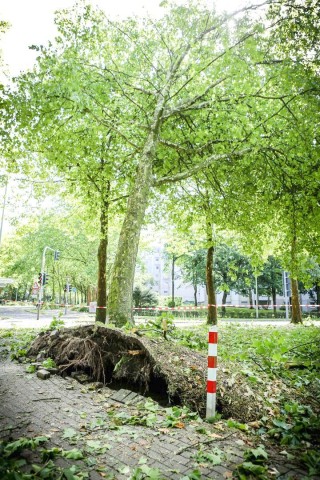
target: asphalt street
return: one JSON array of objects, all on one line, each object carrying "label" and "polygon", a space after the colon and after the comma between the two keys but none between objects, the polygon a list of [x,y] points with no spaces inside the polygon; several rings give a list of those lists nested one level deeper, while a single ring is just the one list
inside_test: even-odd
[{"label": "asphalt street", "polygon": [[94,316],[84,312],[78,312],[67,310],[66,315],[64,309],[48,310],[44,309],[40,311],[40,317],[37,321],[37,309],[35,305],[30,304],[25,306],[17,305],[12,306],[4,305],[0,305],[0,328],[43,328],[48,327],[54,318],[62,319],[67,327],[91,323],[94,321]]},{"label": "asphalt street", "polygon": [[[84,312],[72,311],[68,309],[66,315],[64,308],[52,310],[41,309],[39,321],[37,318],[37,310],[35,305],[0,305],[0,328],[10,329],[11,328],[44,328],[48,327],[54,318],[61,318],[67,327],[76,326],[93,323],[95,319],[95,315]],[[265,319],[261,320],[253,319],[224,319],[219,320],[222,323],[238,323],[250,325],[270,325],[285,326],[289,324],[288,320],[280,319]],[[175,325],[182,328],[194,327],[199,326],[205,323],[205,319],[179,318],[174,321]],[[149,319],[146,317],[135,316],[135,320],[136,324],[144,324]]]}]

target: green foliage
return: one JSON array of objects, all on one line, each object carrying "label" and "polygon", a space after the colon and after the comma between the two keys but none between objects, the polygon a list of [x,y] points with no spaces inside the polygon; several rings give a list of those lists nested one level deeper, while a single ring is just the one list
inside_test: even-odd
[{"label": "green foliage", "polygon": [[[145,464],[142,465],[137,467],[136,467],[129,477],[128,476],[129,480],[164,480],[165,477],[163,476],[158,468],[154,468],[150,467]],[[123,469],[122,473],[129,473],[129,471]]]},{"label": "green foliage", "polygon": [[293,447],[297,447],[304,441],[311,441],[316,438],[316,436],[320,428],[320,419],[316,416],[310,406],[302,405],[296,402],[285,403],[280,416],[272,420],[271,425],[267,431],[269,436],[273,437],[278,439],[282,445],[288,445]]},{"label": "green foliage", "polygon": [[148,289],[144,289],[144,290],[137,286],[137,287],[134,288],[133,293],[133,301],[134,305],[136,308],[156,306],[158,302],[155,294],[149,290]]},{"label": "green foliage", "polygon": [[309,472],[308,472],[310,477],[315,476],[320,474],[320,455],[319,451],[312,450],[308,450],[301,455],[301,460],[308,468]]},{"label": "green foliage", "polygon": [[237,477],[241,480],[245,480],[249,478],[256,478],[262,480],[267,480],[268,476],[267,473],[268,468],[265,464],[268,459],[268,455],[265,449],[264,445],[260,445],[254,449],[249,449],[245,451],[244,456],[245,461],[238,466],[235,472]]},{"label": "green foliage", "polygon": [[248,429],[248,425],[240,423],[234,420],[230,419],[227,422],[227,426],[231,428],[235,428],[243,431],[247,431]]},{"label": "green foliage", "polygon": [[34,329],[15,329],[13,330],[0,330],[0,346],[4,347],[10,354],[11,359],[16,360],[23,359],[26,355],[31,342],[38,335],[38,330]]},{"label": "green foliage", "polygon": [[49,327],[50,330],[58,330],[64,327],[65,325],[65,321],[60,318],[53,317],[53,319],[50,324]]},{"label": "green foliage", "polygon": [[34,450],[40,445],[48,441],[48,437],[42,436],[31,438],[20,438],[17,440],[10,442],[1,442],[2,455],[7,458],[20,452],[24,449],[29,449]]},{"label": "green foliage", "polygon": [[[31,438],[20,438],[14,441],[0,441],[0,476],[2,480],[38,480],[42,479],[51,480],[63,479],[70,480],[81,480],[88,479],[89,475],[78,467],[74,465],[68,468],[63,468],[57,465],[52,461],[58,456],[62,456],[69,459],[78,460],[84,458],[79,450],[72,450],[66,451],[57,447],[50,449],[40,448],[44,443],[48,441],[48,437],[43,436]],[[40,454],[42,464],[34,463],[29,463],[28,459],[30,455],[21,458],[20,454],[21,450],[25,451],[29,450]]]},{"label": "green foliage", "polygon": [[197,463],[202,464],[220,465],[223,461],[224,457],[224,455],[223,451],[216,447],[217,448],[214,448],[210,451],[206,451],[200,450],[196,453],[194,457]]},{"label": "green foliage", "polygon": [[203,333],[199,333],[195,330],[188,331],[186,330],[174,330],[173,336],[180,344],[186,347],[190,348],[194,350],[206,350],[208,342],[206,337]]},{"label": "green foliage", "polygon": [[56,368],[57,365],[56,364],[54,360],[49,357],[47,358],[42,362],[42,366],[45,368]]},{"label": "green foliage", "polygon": [[179,407],[175,406],[163,409],[156,403],[150,399],[143,404],[139,406],[139,411],[132,415],[126,412],[120,412],[118,413],[113,410],[109,410],[108,414],[115,426],[124,425],[138,425],[150,427],[179,428],[184,428],[186,421],[201,421],[197,412],[192,412],[186,407]]},{"label": "green foliage", "polygon": [[174,322],[173,323],[174,318],[172,314],[168,312],[164,312],[159,314],[158,315],[154,320],[150,320],[146,323],[146,327],[154,330],[154,329],[159,331],[159,333],[163,331],[164,330],[164,326],[166,326],[167,330],[171,335],[175,329]]},{"label": "green foliage", "polygon": [[35,365],[29,365],[27,366],[25,371],[28,373],[35,373],[37,369]]},{"label": "green foliage", "polygon": [[[81,211],[76,212],[71,203],[65,203],[62,211],[46,212],[41,215],[41,222],[32,217],[28,223],[18,226],[4,242],[0,253],[2,268],[2,275],[15,278],[23,288],[25,293],[28,284],[32,284],[37,279],[44,247],[49,245],[53,245],[60,250],[63,254],[58,262],[54,262],[53,256],[50,252],[46,254],[46,269],[50,276],[49,281],[45,288],[45,295],[58,297],[57,301],[63,297],[63,288],[66,276],[70,277],[71,282],[79,292],[85,293],[90,285],[95,284],[97,275],[96,252],[98,245],[97,238],[87,231],[88,227],[85,218],[80,218]],[[68,217],[68,222],[61,222],[61,216]]]},{"label": "green foliage", "polygon": [[86,449],[84,450],[90,454],[94,454],[99,455],[103,454],[112,447],[110,445],[105,443],[101,443],[101,441],[97,440],[87,440],[85,448]]},{"label": "green foliage", "polygon": [[179,407],[176,406],[165,409],[166,414],[164,422],[166,427],[176,427],[180,428],[183,426],[183,422],[189,420],[195,420],[199,422],[200,418],[197,412],[192,412],[186,407]]},{"label": "green foliage", "polygon": [[69,428],[69,427],[65,429],[62,435],[62,438],[67,440],[70,444],[76,444],[79,438],[79,434],[73,428]]},{"label": "green foliage", "polygon": [[68,459],[77,460],[84,459],[82,451],[78,449],[71,449],[73,450],[64,451],[62,452],[62,456]]}]

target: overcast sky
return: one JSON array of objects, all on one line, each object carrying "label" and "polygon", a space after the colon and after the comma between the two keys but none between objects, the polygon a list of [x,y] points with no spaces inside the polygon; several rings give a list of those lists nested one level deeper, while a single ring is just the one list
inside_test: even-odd
[{"label": "overcast sky", "polygon": [[[54,12],[59,9],[70,7],[75,3],[75,0],[0,0],[0,19],[10,22],[11,26],[10,30],[2,37],[1,47],[5,64],[8,66],[7,70],[10,75],[17,75],[20,71],[31,67],[36,56],[36,52],[28,50],[28,46],[33,45],[44,44],[55,36],[55,29],[53,21],[54,17]],[[123,17],[133,13],[141,15],[145,12],[155,13],[161,0],[92,0],[92,3],[99,5],[108,15],[118,15]],[[246,0],[207,0],[209,5],[215,4],[218,10],[226,10],[231,11],[236,10],[239,6],[244,4]],[[178,0],[181,4],[184,0]]]}]

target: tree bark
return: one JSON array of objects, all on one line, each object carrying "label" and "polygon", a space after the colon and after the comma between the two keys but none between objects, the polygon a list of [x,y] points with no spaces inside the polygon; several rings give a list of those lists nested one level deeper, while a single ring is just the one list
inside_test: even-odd
[{"label": "tree bark", "polygon": [[273,308],[274,318],[277,318],[277,314],[276,301],[276,288],[272,286],[271,289],[272,294],[272,298]]},{"label": "tree bark", "polygon": [[214,275],[213,271],[214,265],[214,247],[210,246],[207,251],[206,270],[206,280],[208,300],[207,324],[212,325],[217,325],[217,316],[216,295],[214,281]]},{"label": "tree bark", "polygon": [[194,295],[194,304],[196,308],[198,306],[197,297],[197,283],[193,283]]},{"label": "tree bark", "polygon": [[176,257],[174,253],[172,259],[171,278],[171,291],[172,289],[171,296],[171,307],[175,307],[175,263]]},{"label": "tree bark", "polygon": [[[290,277],[291,283],[291,324],[298,324],[302,323],[302,317],[299,298],[298,283],[297,276],[298,270],[297,251],[296,218],[294,214],[293,215],[293,234],[291,246],[291,279]],[[294,203],[293,205],[293,211],[294,213]]]},{"label": "tree bark", "polygon": [[152,162],[156,141],[152,131],[148,138],[142,155],[139,163],[134,186],[128,201],[126,214],[121,231],[115,260],[113,270],[109,296],[109,311],[110,321],[117,326],[122,326],[128,322],[133,324],[132,307],[132,296],[135,268],[141,229],[143,224],[145,213],[148,203],[150,189],[152,185]]},{"label": "tree bark", "polygon": [[225,306],[228,294],[228,291],[224,290],[222,300],[222,312],[224,316],[226,312],[226,308]]},{"label": "tree bark", "polygon": [[292,312],[291,323],[295,324],[299,324],[302,323],[302,317],[299,298],[298,284],[298,280],[296,279],[292,279],[291,277],[291,282],[292,302]]},{"label": "tree bark", "polygon": [[214,247],[213,230],[213,226],[210,213],[211,212],[210,197],[206,190],[206,196],[204,205],[206,213],[206,238],[208,246],[207,252],[206,263],[206,284],[208,300],[207,325],[216,325],[218,320],[216,300],[216,294],[214,280]]},{"label": "tree bark", "polygon": [[320,285],[316,285],[316,302],[317,306],[316,308],[318,313],[320,313]]},{"label": "tree bark", "polygon": [[[98,257],[98,275],[97,298],[97,305],[95,321],[98,322],[106,323],[107,311],[107,289],[106,270],[107,258],[108,236],[108,202],[102,202],[101,208],[100,219],[100,240],[97,257]],[[107,189],[110,190],[110,183]]]},{"label": "tree bark", "polygon": [[248,293],[249,303],[249,308],[252,309],[254,308],[253,303],[253,298],[252,291],[250,288]]}]

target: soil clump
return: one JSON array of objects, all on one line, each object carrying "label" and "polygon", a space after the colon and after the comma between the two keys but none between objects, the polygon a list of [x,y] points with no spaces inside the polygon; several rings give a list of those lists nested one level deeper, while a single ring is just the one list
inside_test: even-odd
[{"label": "soil clump", "polygon": [[[99,326],[92,325],[73,328],[65,328],[58,331],[42,332],[33,342],[27,354],[29,358],[40,356],[44,358],[53,358],[61,375],[66,376],[76,371],[83,371],[95,380],[118,388],[122,383],[131,389],[145,395],[160,395],[167,398],[167,402],[172,405],[184,405],[204,417],[206,405],[206,386],[207,356],[179,345],[171,340],[167,341],[162,338],[150,338],[132,333],[126,333],[121,330]],[[254,421],[264,415],[263,399],[259,397],[259,392],[249,388],[242,374],[235,375],[231,365],[218,365],[217,409],[226,418],[230,417],[242,422]]]}]

